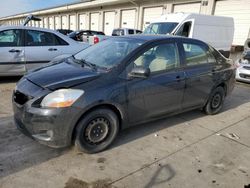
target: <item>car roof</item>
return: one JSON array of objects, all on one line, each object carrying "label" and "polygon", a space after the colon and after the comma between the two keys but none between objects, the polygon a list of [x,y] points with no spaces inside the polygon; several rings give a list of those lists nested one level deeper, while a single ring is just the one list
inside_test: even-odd
[{"label": "car roof", "polygon": [[182,40],[189,41],[187,40],[192,41],[201,42],[205,44],[207,43],[204,42],[196,39],[184,37],[171,35],[156,35],[140,34],[135,34],[137,35],[132,35],[118,36],[121,38],[135,39],[147,41],[156,41],[170,39]]},{"label": "car roof", "polygon": [[33,27],[18,25],[20,26],[0,26],[0,31],[14,29],[32,30],[47,32],[52,33],[58,36],[67,42],[71,44],[77,44],[78,42],[62,34],[58,31],[56,30],[48,29],[37,27]]},{"label": "car roof", "polygon": [[29,29],[43,31],[47,32],[45,31],[49,32],[58,33],[58,31],[56,30],[42,28],[38,27],[34,27],[26,26],[19,25],[17,26],[0,26],[0,30],[13,29]]}]

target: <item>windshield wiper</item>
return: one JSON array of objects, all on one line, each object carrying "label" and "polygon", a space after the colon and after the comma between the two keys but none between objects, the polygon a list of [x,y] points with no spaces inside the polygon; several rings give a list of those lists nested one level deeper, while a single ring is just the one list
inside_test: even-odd
[{"label": "windshield wiper", "polygon": [[95,70],[96,70],[97,67],[98,66],[83,59],[78,60],[83,64],[81,65],[86,65]]},{"label": "windshield wiper", "polygon": [[98,68],[106,70],[108,70],[108,68],[97,65],[93,63],[91,63],[87,61],[84,59],[76,59],[74,56],[73,54],[72,56],[74,59],[75,60],[81,63],[83,68],[85,64],[86,65],[93,69],[94,70],[96,70]]},{"label": "windshield wiper", "polygon": [[97,69],[97,65],[89,62],[83,59],[77,59],[72,55],[73,58],[77,61],[81,63],[81,64],[83,68],[85,64],[86,65],[92,69],[95,70]]}]

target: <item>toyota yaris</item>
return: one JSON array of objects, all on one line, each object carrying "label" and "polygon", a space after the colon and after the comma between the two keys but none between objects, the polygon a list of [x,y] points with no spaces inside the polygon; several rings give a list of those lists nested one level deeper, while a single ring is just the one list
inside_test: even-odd
[{"label": "toyota yaris", "polygon": [[221,109],[225,98],[233,89],[235,81],[235,68],[231,61],[225,58],[218,52],[203,42],[192,39],[168,36],[149,36],[139,35],[123,37],[112,38],[90,47],[69,58],[36,70],[26,75],[18,82],[13,94],[13,101],[14,117],[17,127],[23,132],[41,143],[54,147],[64,147],[74,143],[80,151],[91,153],[99,152],[111,145],[119,131],[130,126],[201,107],[208,114],[217,114]]}]

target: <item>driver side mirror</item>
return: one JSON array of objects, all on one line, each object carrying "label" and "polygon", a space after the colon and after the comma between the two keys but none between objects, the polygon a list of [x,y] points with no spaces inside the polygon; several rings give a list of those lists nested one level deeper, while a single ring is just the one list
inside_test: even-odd
[{"label": "driver side mirror", "polygon": [[136,67],[132,69],[132,70],[128,75],[129,77],[140,78],[145,78],[149,77],[150,73],[150,69],[148,68],[140,67]]}]

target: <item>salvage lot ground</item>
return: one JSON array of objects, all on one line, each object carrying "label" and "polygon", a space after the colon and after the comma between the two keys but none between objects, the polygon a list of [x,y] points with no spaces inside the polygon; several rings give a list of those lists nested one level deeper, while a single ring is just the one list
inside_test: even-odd
[{"label": "salvage lot ground", "polygon": [[188,187],[211,187],[242,188],[250,183],[250,85],[244,84],[237,84],[233,94],[227,98],[222,113],[215,116],[207,116],[198,110],[193,111],[165,119],[131,128],[122,132],[112,147],[102,153],[91,155],[76,152],[73,147],[64,149],[53,149],[43,146],[21,134],[13,125],[11,105],[11,94],[18,78],[1,78],[0,85],[0,188],[23,187],[27,188],[32,187],[44,188],[71,187],[83,188],[88,187],[142,187],[146,188],[153,187],[175,187],[179,188]]}]

